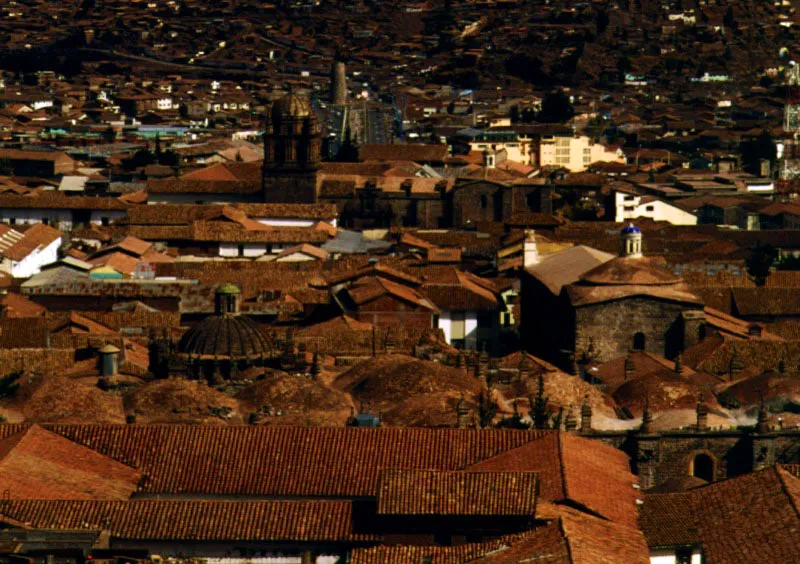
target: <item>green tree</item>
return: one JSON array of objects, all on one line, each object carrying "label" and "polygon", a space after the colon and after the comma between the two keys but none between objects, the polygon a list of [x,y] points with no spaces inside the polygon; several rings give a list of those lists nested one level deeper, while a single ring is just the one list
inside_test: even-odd
[{"label": "green tree", "polygon": [[747,273],[751,280],[759,287],[765,285],[766,281],[770,274],[773,265],[777,259],[778,255],[777,251],[772,245],[763,245],[758,241],[755,246],[751,250],[749,255],[745,260],[745,265]]}]

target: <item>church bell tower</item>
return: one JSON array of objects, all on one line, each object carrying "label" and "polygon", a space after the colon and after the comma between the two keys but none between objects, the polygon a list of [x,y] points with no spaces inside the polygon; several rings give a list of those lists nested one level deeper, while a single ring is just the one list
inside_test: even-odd
[{"label": "church bell tower", "polygon": [[316,116],[308,100],[304,95],[289,93],[274,103],[265,125],[264,138],[264,161],[262,179],[262,188],[264,201],[274,203],[317,203],[317,187],[320,164],[321,129]]}]

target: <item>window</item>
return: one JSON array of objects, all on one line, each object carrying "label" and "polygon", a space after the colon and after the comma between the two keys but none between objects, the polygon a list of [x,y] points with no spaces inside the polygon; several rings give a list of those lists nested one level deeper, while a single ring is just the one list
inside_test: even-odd
[{"label": "window", "polygon": [[714,461],[708,454],[700,453],[693,458],[690,465],[690,474],[695,477],[702,479],[708,482],[714,482]]},{"label": "window", "polygon": [[653,205],[649,205],[645,207],[646,212],[647,211],[650,212],[654,211],[654,207]]},{"label": "window", "polygon": [[627,195],[623,197],[624,201],[632,201],[634,200],[634,196],[630,195]]},{"label": "window", "polygon": [[637,332],[633,338],[633,351],[641,351],[645,350],[645,346],[646,340],[645,334],[642,332]]},{"label": "window", "polygon": [[481,195],[480,198],[480,205],[482,209],[487,209],[488,207],[488,199],[486,195]]},{"label": "window", "polygon": [[244,256],[245,252],[245,248],[244,244],[238,244],[237,247],[237,252],[238,256]]},{"label": "window", "polygon": [[101,225],[104,226],[108,226],[110,222],[110,218],[106,217],[101,217]]},{"label": "window", "polygon": [[634,211],[634,206],[625,206],[623,207],[624,211]]}]

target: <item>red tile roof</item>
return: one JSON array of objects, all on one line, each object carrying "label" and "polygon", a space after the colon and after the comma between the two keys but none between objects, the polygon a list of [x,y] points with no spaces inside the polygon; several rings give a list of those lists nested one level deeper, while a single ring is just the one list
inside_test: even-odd
[{"label": "red tile roof", "polygon": [[709,563],[748,562],[756,563],[795,562],[800,561],[800,547],[797,543],[797,532],[800,528],[800,479],[781,467],[773,467],[681,493],[647,495],[642,510],[640,523],[651,548],[702,544],[705,561]]},{"label": "red tile roof", "polygon": [[454,472],[450,471],[387,469],[381,473],[378,485],[378,514],[429,515],[512,515],[534,517],[538,485],[536,472]]},{"label": "red tile roof", "polygon": [[7,516],[36,528],[55,529],[109,530],[112,537],[129,540],[254,541],[340,542],[378,539],[374,536],[355,534],[352,529],[352,503],[348,501],[326,500],[302,501],[174,501],[152,500],[114,501],[69,501],[51,500],[15,501],[4,504],[0,520]]},{"label": "red tile roof", "polygon": [[135,491],[141,475],[138,471],[86,447],[73,442],[34,424],[0,441],[0,482],[11,498],[19,500],[30,499],[126,499]]}]

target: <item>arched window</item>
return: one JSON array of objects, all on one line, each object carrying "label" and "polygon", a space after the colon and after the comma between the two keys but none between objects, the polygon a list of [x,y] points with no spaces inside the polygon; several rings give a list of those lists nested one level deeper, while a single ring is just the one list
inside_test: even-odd
[{"label": "arched window", "polygon": [[695,477],[702,479],[708,482],[714,482],[714,462],[711,456],[704,453],[700,453],[693,458],[690,465],[690,474]]},{"label": "arched window", "polygon": [[481,195],[480,198],[480,204],[482,209],[487,209],[488,205],[488,199],[486,195]]},{"label": "arched window", "polygon": [[642,332],[637,332],[633,338],[633,350],[637,351],[641,351],[645,350],[645,346],[646,342],[645,334]]}]

